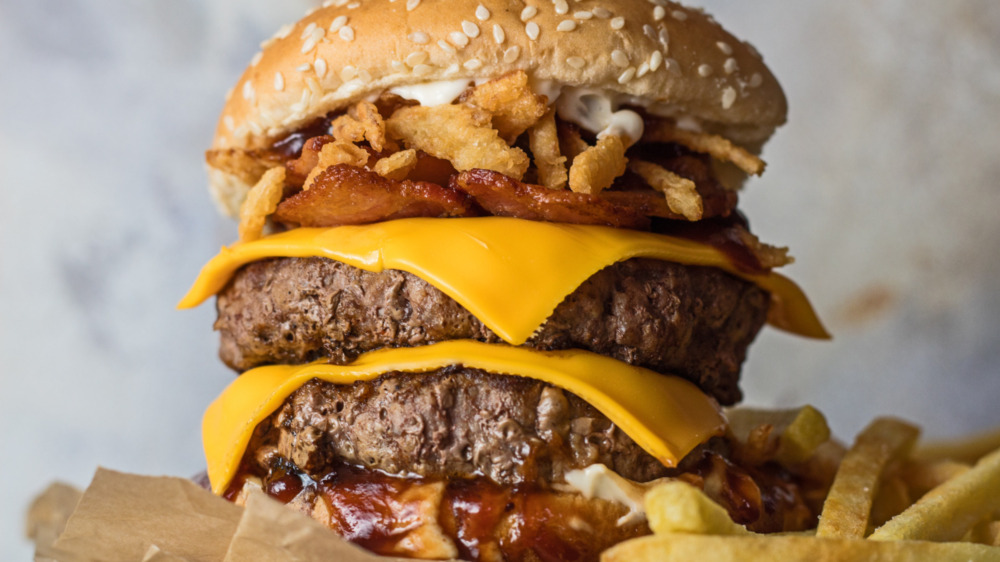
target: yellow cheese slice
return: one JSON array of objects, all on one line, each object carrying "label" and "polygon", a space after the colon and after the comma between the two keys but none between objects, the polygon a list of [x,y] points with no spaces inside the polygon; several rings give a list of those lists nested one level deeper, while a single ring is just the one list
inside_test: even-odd
[{"label": "yellow cheese slice", "polygon": [[813,338],[829,337],[802,291],[790,280],[778,274],[750,275],[736,269],[721,251],[707,245],[664,235],[598,226],[562,224],[498,217],[442,219],[404,219],[367,225],[330,228],[300,228],[224,249],[205,266],[179,308],[193,308],[219,291],[242,265],[270,257],[326,257],[373,273],[393,268],[414,274],[453,298],[506,342],[520,346],[544,323],[563,299],[601,269],[619,261],[641,257],[692,265],[716,267],[757,284],[771,294],[770,324],[788,331]]},{"label": "yellow cheese slice", "polygon": [[577,350],[543,352],[521,347],[462,340],[456,340],[418,347],[383,349],[365,354],[349,365],[333,365],[320,362],[295,366],[280,365],[256,368],[241,375],[211,404],[204,415],[202,427],[208,474],[214,492],[220,494],[225,491],[236,472],[255,427],[281,405],[289,395],[313,378],[337,384],[346,384],[371,379],[391,371],[422,373],[457,364],[502,375],[516,375],[535,379],[567,390],[594,406],[645,450],[667,466],[673,466],[697,445],[725,430],[726,421],[717,403],[691,383],[678,377],[661,374],[587,351]]}]

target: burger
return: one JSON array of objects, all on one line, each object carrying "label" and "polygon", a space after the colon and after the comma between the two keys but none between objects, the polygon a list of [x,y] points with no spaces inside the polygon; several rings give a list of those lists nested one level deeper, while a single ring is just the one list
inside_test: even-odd
[{"label": "burger", "polygon": [[239,219],[240,240],[210,260],[180,306],[190,308],[216,295],[221,359],[240,374],[206,412],[202,428],[211,489],[238,503],[260,490],[378,554],[480,560],[595,560],[604,548],[647,532],[640,492],[652,482],[677,478],[701,488],[738,522],[761,533],[812,528],[829,480],[731,431],[722,408],[740,401],[739,374],[748,346],[765,323],[810,338],[828,337],[801,290],[773,269],[790,262],[787,250],[759,242],[736,207],[743,179],[764,171],[759,149],[786,117],[784,93],[755,50],[723,30],[708,14],[663,0],[524,2],[520,0],[343,0],[328,2],[265,42],[229,95],[207,158],[213,195],[222,212]]}]

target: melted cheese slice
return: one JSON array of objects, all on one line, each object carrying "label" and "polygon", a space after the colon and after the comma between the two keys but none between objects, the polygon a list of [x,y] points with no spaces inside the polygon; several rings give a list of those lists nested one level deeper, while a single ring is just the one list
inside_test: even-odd
[{"label": "melted cheese slice", "polygon": [[457,340],[419,347],[386,349],[366,353],[349,365],[333,365],[319,362],[296,366],[266,366],[247,371],[236,379],[206,411],[202,427],[208,474],[214,492],[220,494],[225,491],[236,472],[255,427],[281,405],[289,395],[314,378],[337,384],[344,384],[373,379],[382,374],[394,371],[422,373],[458,364],[502,375],[513,374],[538,380],[567,390],[594,406],[645,450],[667,466],[673,466],[696,446],[725,430],[726,421],[717,403],[691,383],[679,377],[664,375],[590,352],[579,350],[543,352],[521,347]]},{"label": "melted cheese slice", "polygon": [[545,321],[565,298],[587,279],[608,265],[633,258],[651,258],[691,265],[715,267],[757,284],[772,295],[768,322],[779,328],[816,339],[829,337],[802,291],[790,280],[775,273],[755,275],[739,271],[718,249],[688,240],[650,233],[598,226],[562,224],[498,217],[445,219],[404,219],[367,225],[329,228],[300,228],[224,249],[204,267],[179,308],[194,307],[221,290],[241,265],[271,257],[326,257],[373,273],[393,268],[414,274],[454,299],[505,341],[516,346],[525,342]]}]

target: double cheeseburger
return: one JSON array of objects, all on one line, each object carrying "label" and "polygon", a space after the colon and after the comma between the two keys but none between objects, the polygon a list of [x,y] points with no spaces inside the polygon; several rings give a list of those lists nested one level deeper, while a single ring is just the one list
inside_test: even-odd
[{"label": "double cheeseburger", "polygon": [[641,502],[642,487],[662,478],[680,479],[705,490],[739,523],[761,532],[812,528],[827,482],[731,435],[722,408],[740,400],[738,377],[748,346],[764,323],[808,337],[827,337],[800,289],[771,269],[789,261],[785,251],[759,242],[736,207],[742,179],[764,170],[758,150],[785,118],[786,98],[757,53],[702,13],[664,0],[342,0],[327,3],[265,43],[228,97],[208,159],[212,193],[223,211],[240,220],[240,241],[211,259],[180,306],[188,308],[216,295],[222,360],[241,374],[207,410],[202,428],[212,490],[238,503],[259,489],[378,554],[480,560],[594,560],[609,545],[648,533]]}]

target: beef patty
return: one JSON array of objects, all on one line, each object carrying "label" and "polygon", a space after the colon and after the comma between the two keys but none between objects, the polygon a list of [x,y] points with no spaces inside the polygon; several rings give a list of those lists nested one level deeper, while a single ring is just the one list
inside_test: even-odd
[{"label": "beef patty", "polygon": [[[499,344],[501,339],[458,303],[417,276],[394,269],[373,274],[326,258],[273,258],[243,266],[218,296],[216,328],[221,334],[220,356],[225,363],[240,372],[263,364],[308,362],[325,356],[344,364],[363,352],[384,347],[418,346],[453,339],[470,339]],[[737,378],[748,347],[766,319],[770,296],[757,286],[713,268],[689,266],[652,259],[632,259],[614,264],[595,274],[569,295],[525,345],[542,350],[580,348],[660,372],[683,376],[727,406],[741,399]]]},{"label": "beef patty", "polygon": [[424,374],[391,372],[372,380],[340,385],[314,380],[295,391],[275,413],[258,425],[248,448],[257,467],[266,471],[279,458],[290,462],[316,480],[341,463],[363,466],[396,475],[415,475],[427,478],[460,478],[485,477],[501,485],[561,481],[565,471],[602,463],[627,478],[644,482],[667,474],[667,469],[591,405],[571,393],[533,379],[493,374],[456,365]]}]

